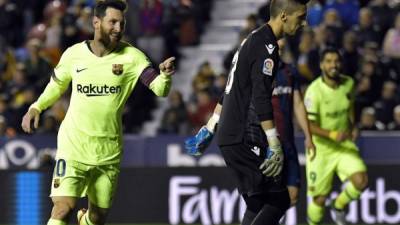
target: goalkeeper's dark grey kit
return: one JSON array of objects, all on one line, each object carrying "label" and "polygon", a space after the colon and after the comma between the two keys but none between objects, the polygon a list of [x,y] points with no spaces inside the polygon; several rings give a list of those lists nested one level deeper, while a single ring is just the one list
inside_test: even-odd
[{"label": "goalkeeper's dark grey kit", "polygon": [[266,24],[255,31],[244,41],[233,59],[232,66],[223,98],[223,105],[217,133],[218,143],[228,167],[232,169],[235,175],[238,179],[238,185],[239,191],[244,197],[262,195],[264,199],[274,195],[274,198],[267,199],[272,205],[279,204],[286,204],[289,200],[285,182],[279,177],[266,177],[259,168],[260,164],[264,161],[266,151],[268,144],[265,134],[259,122],[273,119],[273,112],[271,100],[273,87],[273,81],[279,65],[279,57],[277,41],[270,26]]}]

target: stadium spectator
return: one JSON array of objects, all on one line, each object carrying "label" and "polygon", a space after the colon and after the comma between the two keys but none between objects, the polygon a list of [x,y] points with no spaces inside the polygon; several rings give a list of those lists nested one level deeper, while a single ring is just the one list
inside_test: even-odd
[{"label": "stadium spectator", "polygon": [[391,81],[385,81],[382,88],[381,94],[381,98],[373,104],[374,107],[376,111],[376,117],[377,121],[381,122],[386,125],[392,121],[393,121],[393,110],[398,103],[398,101],[396,95],[397,84],[395,82]]},{"label": "stadium spectator", "polygon": [[394,120],[388,124],[387,129],[390,130],[394,130],[399,131],[400,129],[400,105],[397,105],[393,110],[393,116]]},{"label": "stadium spectator", "polygon": [[356,88],[355,93],[356,94],[355,101],[355,121],[359,121],[362,110],[364,108],[372,105],[374,97],[374,93],[373,93],[371,88],[372,84],[371,83],[371,79],[365,76],[360,78],[356,84]]},{"label": "stadium spectator", "polygon": [[193,132],[197,132],[208,120],[212,114],[215,107],[217,103],[217,101],[213,99],[209,92],[202,90],[204,91],[198,91],[196,94],[197,103],[195,104],[190,104],[188,110],[189,114],[189,118]]},{"label": "stadium spectator", "polygon": [[318,47],[315,43],[314,36],[314,32],[310,29],[304,29],[301,35],[300,39],[300,43],[298,48],[299,50],[299,55],[297,61],[297,67],[300,75],[304,78],[310,83],[314,78],[318,76],[320,72],[319,65],[314,62],[319,62],[319,51]]},{"label": "stadium spectator", "polygon": [[0,80],[5,81],[12,79],[12,77],[16,70],[16,60],[11,48],[9,48],[7,44],[5,39],[0,36]]},{"label": "stadium spectator", "polygon": [[249,34],[259,26],[258,22],[258,18],[256,14],[251,14],[249,15],[248,15],[245,21],[245,25],[244,26],[241,30],[239,34],[239,36],[244,37],[248,36]]},{"label": "stadium spectator", "polygon": [[356,24],[353,28],[354,32],[355,31],[358,38],[358,45],[360,46],[364,46],[367,42],[371,42],[375,43],[379,46],[380,46],[382,41],[380,33],[381,33],[380,27],[374,25],[373,20],[373,13],[370,8],[364,7],[366,8],[362,8],[359,12],[359,24]]},{"label": "stadium spectator", "polygon": [[327,42],[329,46],[340,47],[341,47],[342,36],[345,30],[342,24],[340,15],[335,8],[331,8],[327,10],[326,10],[323,18],[322,25],[325,26],[327,34]]},{"label": "stadium spectator", "polygon": [[58,132],[58,131],[59,125],[58,127],[59,121],[57,121],[55,117],[50,114],[52,113],[46,113],[43,115],[42,122],[42,126],[38,128],[36,132],[40,134],[54,134]]},{"label": "stadium spectator", "polygon": [[168,99],[169,101],[169,106],[164,112],[161,122],[161,126],[159,129],[159,133],[164,134],[177,134],[184,135],[188,134],[189,123],[188,122],[188,115],[187,111],[186,106],[183,100],[182,95],[179,91],[173,90],[175,91],[171,91]]},{"label": "stadium spectator", "polygon": [[343,24],[345,28],[348,28],[358,23],[359,4],[357,0],[329,0],[331,1],[326,1],[326,3],[323,10],[324,12],[330,9],[335,9],[339,14]]},{"label": "stadium spectator", "polygon": [[371,86],[369,89],[371,90],[370,97],[371,97],[370,101],[374,102],[375,101],[380,97],[381,88],[383,84],[383,80],[379,73],[378,72],[377,63],[376,63],[372,61],[362,61],[362,63],[360,66],[359,71],[356,76],[357,80],[360,81],[363,77],[367,77],[369,80]]},{"label": "stadium spectator", "polygon": [[43,90],[48,81],[50,77],[50,74],[52,70],[52,66],[48,60],[43,55],[42,48],[42,44],[40,40],[35,38],[27,40],[26,47],[28,53],[26,59],[23,59],[23,63],[25,67],[26,71],[27,79],[37,92]]},{"label": "stadium spectator", "polygon": [[376,113],[374,108],[372,107],[367,107],[363,109],[361,115],[361,119],[358,127],[359,127],[360,130],[365,130],[374,131],[383,130],[385,129],[385,125],[378,121],[376,121]]},{"label": "stadium spectator", "polygon": [[342,65],[342,71],[343,73],[352,77],[355,77],[356,74],[358,69],[359,63],[359,59],[360,57],[357,46],[357,36],[355,32],[351,31],[346,31],[344,34],[341,52],[343,60]]},{"label": "stadium spectator", "polygon": [[395,10],[388,5],[388,1],[386,0],[373,0],[369,2],[368,7],[373,13],[373,26],[378,28],[381,31],[380,36],[381,41],[383,37],[383,36],[392,25],[395,17]]},{"label": "stadium spectator", "polygon": [[0,0],[0,37],[4,38],[7,44],[12,45],[10,46],[16,47],[23,42],[23,35],[21,35],[23,26],[22,12],[18,10],[17,6],[14,1],[4,0]]},{"label": "stadium spectator", "polygon": [[323,8],[319,0],[312,0],[308,3],[307,16],[307,22],[309,26],[313,28],[319,25],[321,22],[323,14]]},{"label": "stadium spectator", "polygon": [[397,74],[400,74],[400,13],[398,13],[395,20],[394,25],[393,27],[388,30],[385,36],[383,44],[383,54],[388,57],[392,60],[392,65],[395,67]]},{"label": "stadium spectator", "polygon": [[93,36],[94,30],[92,24],[92,16],[91,18],[92,12],[92,8],[91,8],[87,6],[80,10],[80,13],[76,23],[77,28],[80,30],[80,39],[85,40],[89,39]]},{"label": "stadium spectator", "polygon": [[138,47],[148,54],[151,59],[156,63],[160,63],[164,56],[164,40],[161,35],[161,31],[163,16],[163,6],[161,0],[142,0],[140,6],[139,15],[140,35],[137,40]]}]

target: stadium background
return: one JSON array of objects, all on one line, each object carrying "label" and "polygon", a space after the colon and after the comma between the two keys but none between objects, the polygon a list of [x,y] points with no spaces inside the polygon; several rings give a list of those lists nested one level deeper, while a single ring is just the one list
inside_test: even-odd
[{"label": "stadium background", "polygon": [[[209,153],[197,159],[182,154],[182,142],[186,136],[194,133],[207,119],[215,105],[217,97],[222,93],[231,59],[238,42],[268,17],[268,0],[128,0],[129,6],[125,39],[146,52],[156,66],[163,58],[174,55],[178,57],[178,69],[174,79],[173,89],[167,100],[156,99],[153,94],[140,85],[134,90],[135,96],[130,98],[124,113],[125,151],[122,173],[114,207],[110,214],[110,223],[215,224],[238,223],[243,207],[234,189],[232,181],[215,146],[211,148]],[[344,61],[343,72],[356,79],[356,104],[357,118],[362,136],[358,142],[363,156],[368,162],[370,177],[370,188],[364,193],[361,201],[351,205],[348,217],[352,222],[360,224],[399,224],[400,220],[399,147],[400,111],[399,103],[400,63],[400,5],[398,0],[375,0],[371,1],[341,0],[313,1],[309,3],[308,21],[310,26],[293,38],[288,39],[284,54],[284,60],[297,66],[303,89],[319,75],[318,52],[326,46],[335,46],[341,49]],[[91,38],[92,32],[90,17],[94,0],[29,0],[0,0],[0,218],[0,224],[15,224],[28,225],[45,224],[50,211],[49,186],[50,178],[54,165],[55,135],[68,107],[68,93],[50,109],[43,114],[40,127],[35,135],[23,135],[19,126],[23,114],[49,80],[51,69],[58,61],[63,50],[74,43]],[[305,200],[304,187],[299,205],[290,211],[286,224],[305,223]],[[300,160],[304,159],[301,133],[296,139],[300,152]],[[341,188],[336,185],[335,192]],[[332,221],[326,216],[326,222]]]}]

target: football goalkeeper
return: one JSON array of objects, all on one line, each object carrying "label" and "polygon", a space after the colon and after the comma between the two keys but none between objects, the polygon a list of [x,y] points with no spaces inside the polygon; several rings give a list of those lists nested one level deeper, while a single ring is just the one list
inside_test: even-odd
[{"label": "football goalkeeper", "polygon": [[[297,202],[300,185],[300,170],[296,147],[294,142],[293,111],[305,135],[305,146],[308,150],[310,154],[314,154],[315,148],[311,138],[311,135],[305,109],[303,102],[298,80],[298,75],[296,69],[292,66],[288,64],[282,63],[277,73],[276,80],[276,85],[272,93],[272,101],[274,116],[274,121],[277,127],[285,157],[283,175],[286,179],[286,184],[289,194],[291,205],[293,205]],[[185,147],[188,154],[197,156],[202,154],[210,144],[217,129],[217,126],[223,105],[219,103],[216,107],[213,115],[209,120],[207,124],[200,129],[196,136],[188,138],[185,143]],[[252,149],[252,152],[260,156],[260,149],[254,148],[258,146],[250,146],[249,150]],[[280,50],[284,48],[284,40],[282,39],[277,42]]]},{"label": "football goalkeeper", "polygon": [[116,189],[122,152],[122,133],[121,116],[126,102],[137,82],[141,82],[154,92],[158,96],[168,96],[171,84],[171,76],[174,72],[174,58],[170,58],[159,65],[160,74],[153,69],[148,59],[142,52],[121,40],[125,25],[124,14],[127,8],[125,1],[115,0],[107,0],[96,3],[93,22],[95,32],[94,39],[75,44],[64,52],[47,87],[36,102],[32,105],[24,116],[22,122],[22,127],[25,132],[32,133],[34,128],[38,127],[40,113],[54,103],[72,83],[72,92],[68,111],[58,133],[56,164],[51,187],[51,197],[54,205],[47,225],[64,225],[68,223],[72,211],[75,207],[78,198],[87,196],[89,201],[87,210],[78,211],[78,225],[104,225]]}]

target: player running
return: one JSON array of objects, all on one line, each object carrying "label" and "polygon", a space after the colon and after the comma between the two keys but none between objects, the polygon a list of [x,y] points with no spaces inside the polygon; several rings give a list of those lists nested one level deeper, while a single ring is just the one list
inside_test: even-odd
[{"label": "player running", "polygon": [[358,134],[354,121],[354,83],[353,79],[340,73],[341,58],[339,52],[335,49],[327,49],[322,52],[320,66],[322,75],[310,84],[305,95],[305,103],[311,127],[312,137],[317,149],[315,157],[312,161],[309,156],[307,157],[306,170],[307,178],[308,194],[312,199],[308,206],[307,212],[309,224],[320,224],[324,214],[325,202],[332,187],[333,176],[337,174],[342,181],[349,181],[344,189],[335,200],[331,203],[331,209],[334,215],[334,221],[339,225],[346,225],[344,209],[350,201],[358,199],[363,191],[367,186],[368,180],[366,170],[366,166],[361,158],[357,147],[354,142]]},{"label": "player running", "polygon": [[[40,113],[58,100],[68,87],[72,83],[72,92],[68,111],[58,133],[56,162],[51,189],[51,195],[53,203],[52,213],[47,225],[64,225],[68,223],[72,211],[75,207],[78,198],[88,196],[88,213],[84,209],[78,212],[79,225],[104,225],[116,189],[122,153],[122,125],[121,118],[125,103],[138,81],[142,82],[158,96],[168,96],[171,84],[171,76],[174,72],[174,58],[170,58],[159,65],[160,74],[153,69],[149,60],[141,51],[126,43],[121,41],[125,26],[125,20],[124,16],[127,6],[124,1],[116,0],[106,0],[97,2],[94,11],[93,25],[95,30],[93,39],[76,44],[66,50],[63,54],[46,89],[23,117],[22,127],[25,132],[32,133],[34,128],[38,128],[39,118]],[[30,125],[34,120],[33,129]]]}]

